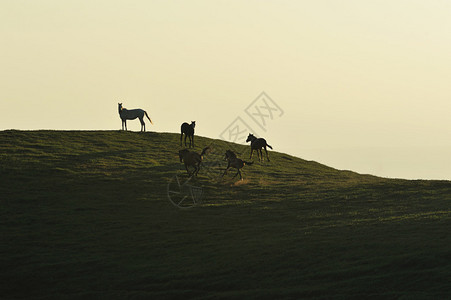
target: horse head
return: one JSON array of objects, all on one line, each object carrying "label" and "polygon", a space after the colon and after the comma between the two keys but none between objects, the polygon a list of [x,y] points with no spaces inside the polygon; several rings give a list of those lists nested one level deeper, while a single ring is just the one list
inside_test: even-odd
[{"label": "horse head", "polygon": [[191,122],[191,126],[194,130],[195,126],[195,122],[197,121],[193,121]]},{"label": "horse head", "polygon": [[126,108],[124,108],[122,103],[118,103],[118,108],[119,112],[124,111],[122,110],[126,110]]},{"label": "horse head", "polygon": [[257,138],[252,134],[250,132],[246,140],[246,142],[250,142],[249,141],[251,142]]},{"label": "horse head", "polygon": [[180,162],[183,162],[183,159],[187,152],[188,154],[189,150],[185,149],[181,149],[183,150],[179,150],[178,154],[180,159]]},{"label": "horse head", "polygon": [[227,150],[225,153],[224,159],[227,160],[231,159],[232,158],[236,158],[236,154],[231,150]]}]

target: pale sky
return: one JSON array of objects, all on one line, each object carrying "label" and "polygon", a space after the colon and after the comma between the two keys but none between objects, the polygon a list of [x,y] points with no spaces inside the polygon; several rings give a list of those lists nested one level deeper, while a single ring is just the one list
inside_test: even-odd
[{"label": "pale sky", "polygon": [[[142,108],[148,112],[155,124],[146,129],[159,132],[179,132],[181,122],[196,120],[196,134],[216,139],[239,116],[256,129],[244,111],[263,90],[283,111],[283,115],[268,122],[266,131],[259,131],[277,151],[320,162],[336,168],[389,177],[437,179],[451,179],[451,2],[443,0],[304,1],[121,1],[0,0],[0,101],[3,111],[0,120],[0,129],[118,130],[121,126],[116,104],[121,101],[126,108]],[[140,128],[139,121],[128,121],[128,128],[137,132]]]}]

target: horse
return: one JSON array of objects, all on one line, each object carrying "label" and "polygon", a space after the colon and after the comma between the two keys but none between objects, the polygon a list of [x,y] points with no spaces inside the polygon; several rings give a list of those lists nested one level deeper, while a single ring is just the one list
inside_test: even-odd
[{"label": "horse", "polygon": [[184,138],[185,143],[185,147],[187,147],[186,143],[186,139],[188,136],[189,140],[189,148],[191,148],[191,144],[193,149],[194,147],[194,135],[195,121],[192,121],[191,124],[186,123],[186,122],[181,125],[181,131],[180,142],[180,146],[182,146],[182,142],[183,134],[185,134],[185,140]]},{"label": "horse", "polygon": [[[183,162],[188,173],[188,176],[193,176],[193,175],[197,176],[198,172],[199,172],[201,163],[203,159],[203,157],[210,148],[211,147],[206,147],[202,150],[201,154],[195,153],[197,152],[192,152],[187,149],[183,149],[179,151],[179,154],[180,162]],[[192,175],[188,169],[188,165],[189,166],[195,167],[194,168]]]},{"label": "horse", "polygon": [[222,176],[223,177],[227,172],[230,167],[237,168],[237,173],[232,177],[235,178],[239,173],[241,181],[242,179],[242,175],[240,169],[241,169],[246,165],[251,165],[254,163],[252,162],[247,162],[238,158],[234,152],[228,149],[225,153],[225,158],[228,162],[227,168],[226,169]]},{"label": "horse", "polygon": [[263,148],[264,148],[268,162],[270,161],[266,147],[273,149],[269,144],[267,144],[266,140],[262,138],[258,138],[253,135],[254,134],[249,134],[246,140],[246,142],[251,142],[251,150],[250,157],[251,159],[253,155],[253,151],[256,149],[259,160],[263,161],[262,147]]},{"label": "horse", "polygon": [[141,131],[145,131],[145,124],[143,119],[145,115],[149,120],[151,124],[153,124],[152,120],[148,116],[147,112],[141,109],[133,109],[129,110],[123,107],[122,103],[118,103],[118,110],[120,117],[122,121],[122,130],[124,130],[124,126],[125,126],[125,130],[127,130],[126,120],[133,120],[137,118],[139,118],[141,125]]}]

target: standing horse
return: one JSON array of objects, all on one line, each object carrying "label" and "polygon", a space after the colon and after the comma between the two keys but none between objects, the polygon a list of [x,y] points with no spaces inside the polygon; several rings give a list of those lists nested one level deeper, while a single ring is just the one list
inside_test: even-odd
[{"label": "standing horse", "polygon": [[180,142],[180,146],[182,146],[182,142],[183,134],[185,134],[185,140],[184,138],[185,143],[185,147],[187,147],[186,143],[186,139],[188,136],[189,140],[189,147],[191,147],[191,144],[194,149],[194,135],[195,121],[192,121],[191,124],[186,123],[186,122],[181,125],[181,131]]},{"label": "standing horse", "polygon": [[151,124],[153,124],[152,120],[148,116],[147,112],[141,109],[133,109],[129,110],[125,108],[122,107],[122,103],[118,103],[118,110],[120,117],[122,121],[122,130],[124,130],[124,126],[125,126],[125,130],[127,130],[126,120],[133,120],[137,118],[139,118],[141,125],[141,131],[145,131],[145,124],[143,119],[145,115],[149,120]]},{"label": "standing horse", "polygon": [[225,158],[228,162],[227,168],[226,169],[222,176],[223,177],[227,172],[230,167],[236,168],[237,169],[237,173],[235,174],[233,178],[234,178],[238,175],[240,175],[240,179],[242,179],[242,175],[240,169],[241,169],[245,166],[243,165],[251,165],[254,163],[252,162],[247,162],[238,158],[234,152],[230,150],[227,150],[225,154]]},{"label": "standing horse", "polygon": [[267,144],[266,140],[262,138],[258,138],[253,135],[254,134],[249,134],[246,140],[246,142],[251,142],[251,152],[250,157],[251,159],[253,155],[253,151],[256,149],[259,160],[263,161],[263,157],[262,150],[260,149],[264,148],[268,162],[270,161],[266,147],[273,149],[269,144]]},{"label": "standing horse", "polygon": [[[211,147],[205,147],[201,153],[201,154],[195,153],[197,152],[192,152],[187,149],[183,149],[179,151],[179,154],[180,162],[184,162],[185,167],[188,173],[188,176],[193,176],[193,175],[197,176],[198,172],[199,172],[201,163],[205,154],[210,148]],[[194,170],[192,174],[188,169],[188,166],[194,167]]]}]

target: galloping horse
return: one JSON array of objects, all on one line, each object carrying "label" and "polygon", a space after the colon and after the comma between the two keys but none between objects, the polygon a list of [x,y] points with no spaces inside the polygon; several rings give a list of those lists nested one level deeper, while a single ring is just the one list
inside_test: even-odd
[{"label": "galloping horse", "polygon": [[[201,154],[195,153],[197,152],[192,152],[187,149],[183,149],[179,151],[179,154],[180,162],[184,162],[184,164],[189,176],[197,175],[200,169],[200,166],[202,161],[205,154],[210,148],[211,147],[205,147],[201,153]],[[188,165],[189,166],[195,167],[194,168],[192,175],[188,169]]]},{"label": "galloping horse", "polygon": [[267,146],[272,149],[274,149],[268,144],[267,144],[266,140],[262,138],[258,138],[253,135],[254,134],[249,134],[246,140],[246,142],[251,142],[251,151],[250,158],[252,158],[254,149],[255,150],[257,150],[257,153],[259,160],[263,161],[263,156],[261,148],[262,149],[263,147],[266,153],[267,160],[270,161],[266,147]]},{"label": "galloping horse", "polygon": [[124,130],[124,126],[125,126],[125,130],[127,130],[126,120],[133,120],[137,118],[139,118],[139,119],[141,123],[141,131],[145,131],[144,115],[148,118],[151,124],[153,124],[152,120],[148,116],[147,112],[141,109],[133,109],[129,110],[125,108],[122,107],[122,103],[118,103],[118,110],[120,117],[122,121],[122,130]]},{"label": "galloping horse", "polygon": [[234,152],[230,150],[227,150],[225,154],[225,158],[228,162],[228,165],[225,171],[222,176],[223,177],[227,172],[230,167],[236,168],[237,169],[237,173],[232,177],[235,178],[238,174],[240,175],[240,179],[242,179],[242,175],[240,171],[244,166],[245,165],[251,165],[254,163],[252,162],[247,162],[238,158]]},{"label": "galloping horse", "polygon": [[194,149],[194,135],[195,121],[192,121],[191,124],[186,123],[186,122],[181,125],[181,131],[180,142],[180,146],[182,146],[182,142],[183,134],[185,134],[185,140],[184,138],[185,143],[185,147],[187,147],[186,143],[186,139],[188,136],[189,140],[189,147],[191,147],[191,144]]}]

